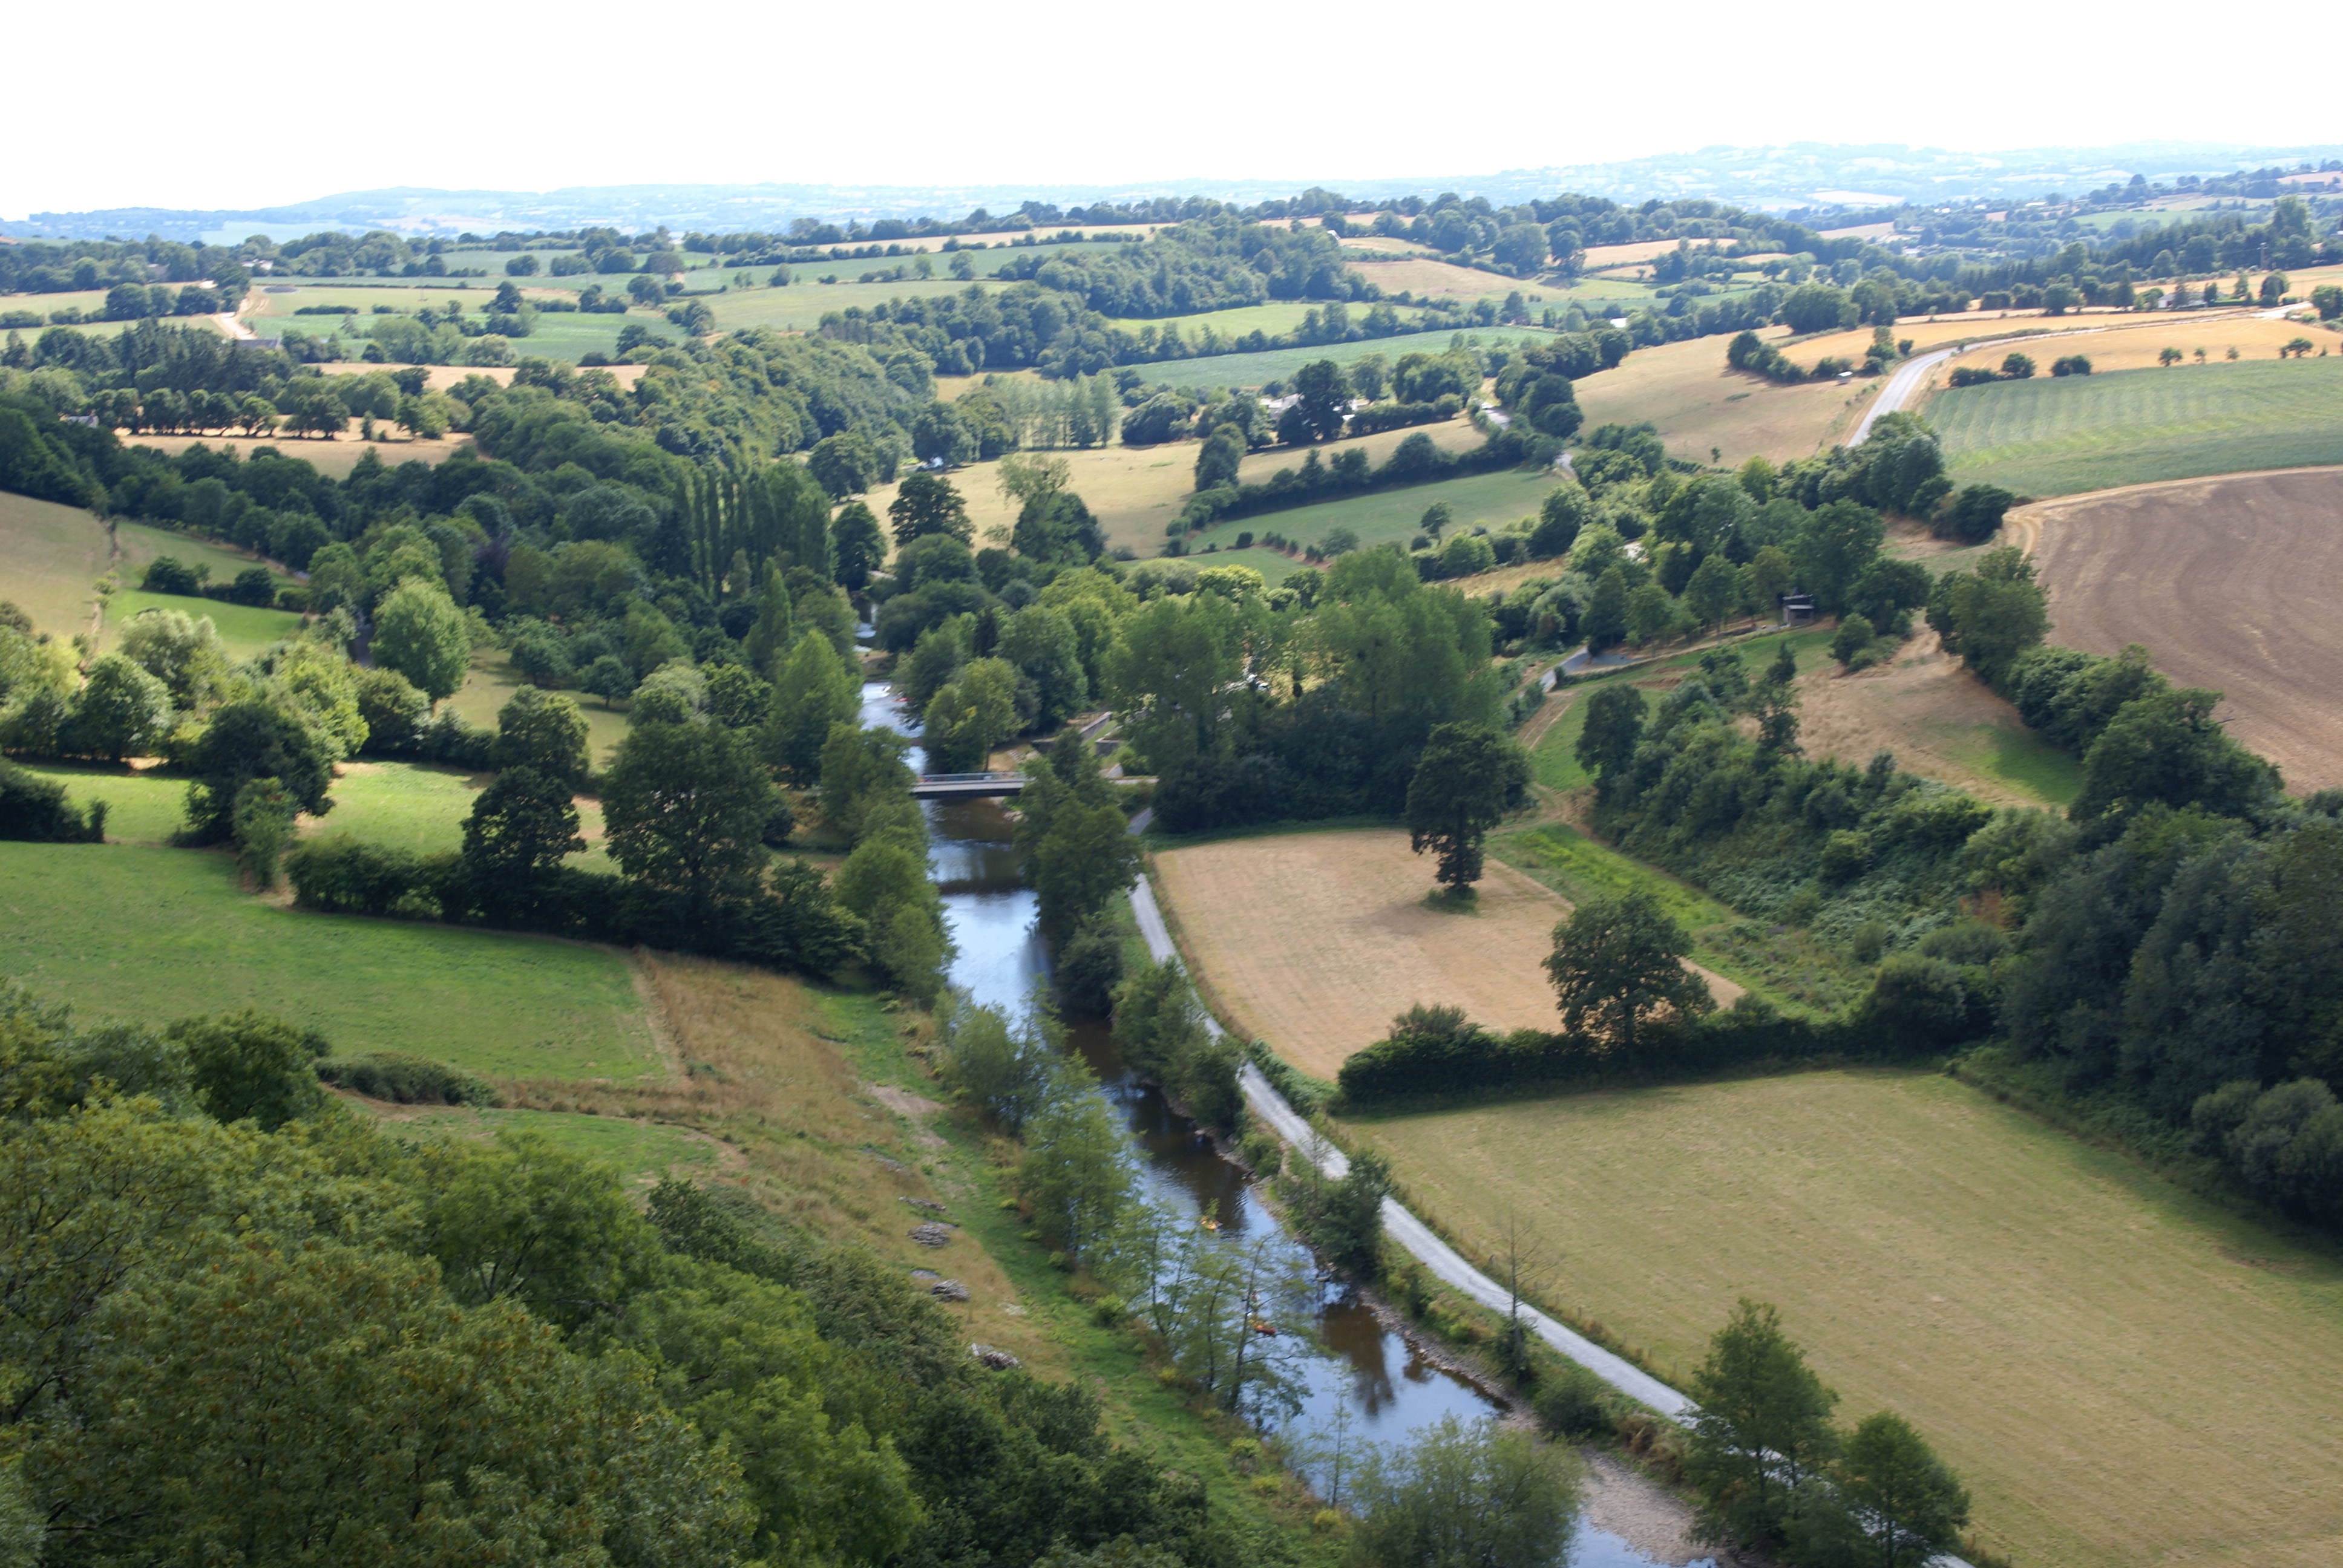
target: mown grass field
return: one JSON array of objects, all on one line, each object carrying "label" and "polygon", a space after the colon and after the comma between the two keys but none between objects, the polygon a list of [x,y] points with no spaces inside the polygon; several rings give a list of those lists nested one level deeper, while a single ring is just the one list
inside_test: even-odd
[{"label": "mown grass field", "polygon": [[[519,687],[527,683],[500,649],[485,648],[475,648],[472,665],[464,686],[447,700],[447,706],[468,723],[479,729],[496,729],[500,712]],[[626,710],[607,707],[602,699],[581,692],[570,692],[588,725],[589,759],[596,769],[607,765],[612,750],[628,732]]]},{"label": "mown grass field", "polygon": [[1926,416],[1939,434],[1956,478],[1964,483],[1992,483],[2031,496],[2056,496],[2165,479],[2343,462],[2343,357],[2321,360],[2242,360],[2167,370],[2127,370],[2081,377],[2047,378],[1945,391],[1929,401]]},{"label": "mown grass field", "polygon": [[156,771],[134,771],[126,768],[26,760],[20,764],[31,772],[67,786],[67,804],[78,812],[91,800],[105,800],[108,809],[105,832],[109,842],[151,845],[166,844],[184,829],[186,779]]},{"label": "mown grass field", "polygon": [[36,628],[64,638],[89,628],[96,604],[95,583],[110,567],[105,528],[88,511],[11,493],[0,493],[0,598],[15,604],[31,618]]},{"label": "mown grass field", "polygon": [[2188,1196],[2118,1155],[2092,1148],[1940,1075],[1837,1071],[1500,1105],[1361,1124],[1360,1137],[1391,1153],[1404,1192],[1473,1257],[1515,1218],[1534,1234],[1546,1274],[1538,1294],[1649,1349],[1664,1372],[1692,1367],[1740,1295],[1774,1302],[1851,1421],[1886,1407],[1912,1421],[1970,1487],[1982,1541],[2021,1563],[2107,1568],[2148,1564],[2325,1564],[2343,1548],[2343,1263]]},{"label": "mown grass field", "polygon": [[245,606],[204,598],[156,594],[128,589],[111,595],[106,608],[106,636],[116,640],[129,622],[146,610],[176,610],[194,618],[210,618],[230,659],[247,658],[297,631],[302,618],[295,612]]},{"label": "mown grass field", "polygon": [[1556,482],[1551,473],[1506,469],[1403,487],[1220,522],[1191,538],[1192,552],[1212,543],[1229,549],[1240,532],[1275,533],[1303,545],[1320,542],[1336,527],[1351,528],[1363,548],[1388,542],[1405,544],[1418,533],[1423,514],[1435,502],[1446,502],[1454,513],[1449,534],[1483,523],[1493,528],[1535,515],[1542,501]]},{"label": "mown grass field", "polygon": [[321,1029],[341,1052],[390,1049],[446,1060],[493,1078],[627,1080],[663,1070],[624,960],[606,950],[540,938],[398,921],[307,914],[246,895],[226,854],[126,845],[75,846],[0,844],[0,970],[91,1014],[151,1022],[253,1005]]}]

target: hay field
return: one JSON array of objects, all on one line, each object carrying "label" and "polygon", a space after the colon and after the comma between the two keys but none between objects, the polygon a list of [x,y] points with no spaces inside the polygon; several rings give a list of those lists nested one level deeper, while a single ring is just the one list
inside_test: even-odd
[{"label": "hay field", "polygon": [[0,599],[14,603],[30,616],[36,628],[64,638],[90,628],[96,607],[95,583],[110,566],[108,540],[103,525],[87,510],[0,491]]},{"label": "hay field", "polygon": [[2044,343],[2038,352],[2023,345],[1979,350],[1952,359],[1931,377],[1940,381],[1957,367],[1997,367],[2011,349],[2026,352],[2037,361],[2037,376],[2046,377],[2053,358],[2079,353],[2091,360],[2095,373],[2160,367],[2158,355],[2167,347],[2178,348],[2188,357],[2170,370],[2176,374],[2198,368],[2193,355],[2202,347],[2208,365],[2227,363],[2226,351],[2234,347],[2243,360],[2275,359],[2281,344],[2304,337],[2333,352],[2343,352],[2343,335],[2290,321],[2264,319],[2249,315],[2132,315],[2126,313],[2098,329],[2062,336]]},{"label": "hay field", "polygon": [[2298,361],[2248,360],[2167,370],[2122,370],[2084,377],[2047,378],[1949,390],[1936,395],[1926,407],[1957,481],[1995,483],[2026,495],[2059,496],[2151,481],[2343,462],[2343,357]]},{"label": "hay field", "polygon": [[1234,1030],[1266,1040],[1284,1058],[1309,1073],[1331,1080],[1345,1057],[1387,1033],[1392,1016],[1418,1002],[1462,1005],[1473,1019],[1499,1030],[1555,1027],[1557,1004],[1540,964],[1552,949],[1552,929],[1568,911],[1561,900],[1532,879],[1492,859],[1474,906],[1463,911],[1431,907],[1433,859],[1411,853],[1403,830],[1373,829],[1246,838],[1162,851],[1156,856],[1156,889],[1181,923],[1182,945],[1224,1020]]},{"label": "hay field", "polygon": [[2036,568],[2049,593],[2053,641],[2106,655],[2135,640],[2149,646],[2156,666],[2176,683],[2224,692],[2217,715],[2241,743],[2278,764],[2291,792],[2343,786],[2343,710],[2338,709],[2332,673],[2343,658],[2343,469],[2329,468],[2149,485],[2040,506]]},{"label": "hay field", "polygon": [[[1606,423],[1654,423],[1672,454],[1707,463],[1711,447],[1720,449],[1722,464],[1735,466],[1756,455],[1779,464],[1812,455],[1849,433],[1881,382],[1809,383],[1782,387],[1730,369],[1725,362],[1728,337],[1712,337],[1635,350],[1619,367],[1575,384],[1588,427]],[[1809,361],[1814,356],[1802,346],[1795,356]]]},{"label": "hay field", "polygon": [[1190,548],[1194,552],[1212,543],[1229,549],[1241,531],[1274,532],[1304,545],[1321,541],[1336,526],[1352,529],[1363,548],[1387,542],[1407,543],[1417,533],[1423,512],[1436,501],[1447,501],[1455,515],[1450,533],[1483,523],[1493,528],[1535,515],[1542,501],[1557,481],[1550,471],[1502,470],[1380,491],[1220,522],[1192,537]]},{"label": "hay field", "polygon": [[628,1079],[663,1071],[626,962],[616,951],[548,939],[401,921],[310,915],[246,894],[232,859],[222,853],[126,845],[0,845],[0,970],[85,1014],[149,1022],[254,1005],[323,1030],[341,1052],[390,1049],[442,1060],[495,1078]]},{"label": "hay field", "polygon": [[2327,1565],[2343,1552],[2343,1268],[2331,1250],[2308,1251],[1940,1075],[1836,1071],[1505,1105],[1367,1123],[1359,1132],[1392,1154],[1403,1190],[1475,1257],[1512,1214],[1532,1228],[1551,1272],[1542,1294],[1650,1349],[1664,1367],[1689,1368],[1742,1294],[1774,1302],[1851,1421],[1886,1407],[1911,1419],[1972,1490],[1979,1535],[2020,1563],[2080,1568],[2177,1564]]},{"label": "hay field", "polygon": [[472,444],[470,435],[453,433],[434,440],[408,439],[385,422],[376,427],[385,438],[370,444],[358,438],[359,422],[353,419],[341,436],[323,437],[277,435],[256,443],[239,437],[224,438],[218,436],[122,435],[124,445],[146,447],[173,457],[199,443],[216,448],[234,445],[247,455],[262,447],[270,447],[284,456],[308,461],[322,476],[337,480],[346,479],[367,451],[373,450],[380,461],[392,467],[407,462],[437,463]]}]

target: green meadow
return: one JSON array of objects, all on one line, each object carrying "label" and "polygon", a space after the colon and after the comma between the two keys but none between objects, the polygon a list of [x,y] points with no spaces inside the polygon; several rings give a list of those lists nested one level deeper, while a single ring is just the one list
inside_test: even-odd
[{"label": "green meadow", "polygon": [[1994,483],[2028,496],[2055,496],[2147,482],[2240,471],[2343,463],[2343,357],[2324,359],[2236,361],[2176,370],[2136,369],[2077,377],[2038,377],[1941,392],[1925,409],[1961,483]]},{"label": "green meadow", "polygon": [[1229,551],[1240,532],[1252,532],[1256,538],[1272,531],[1303,545],[1317,543],[1337,526],[1351,528],[1363,548],[1388,542],[1406,543],[1418,532],[1423,513],[1436,502],[1446,501],[1454,514],[1450,531],[1467,530],[1475,524],[1502,525],[1534,515],[1554,482],[1549,475],[1507,469],[1353,497],[1220,522],[1190,540],[1192,554],[1212,543]]},{"label": "green meadow", "polygon": [[0,844],[0,971],[91,1015],[149,1023],[253,1006],[321,1030],[339,1053],[391,1050],[443,1060],[493,1078],[632,1079],[662,1070],[625,960],[616,952],[575,942],[407,921],[309,914],[247,895],[234,860],[226,854],[145,846]]}]

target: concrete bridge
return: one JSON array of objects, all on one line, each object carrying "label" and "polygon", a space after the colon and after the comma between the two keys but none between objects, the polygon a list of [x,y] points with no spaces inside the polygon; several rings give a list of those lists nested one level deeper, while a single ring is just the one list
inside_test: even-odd
[{"label": "concrete bridge", "polygon": [[1031,779],[1026,773],[990,772],[920,775],[910,790],[913,799],[956,799],[1001,798],[1018,794]]}]

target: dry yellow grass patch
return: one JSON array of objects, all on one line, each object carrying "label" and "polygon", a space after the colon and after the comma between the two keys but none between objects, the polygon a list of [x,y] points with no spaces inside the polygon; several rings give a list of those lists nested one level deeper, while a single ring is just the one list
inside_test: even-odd
[{"label": "dry yellow grass patch", "polygon": [[2245,359],[2273,358],[2282,344],[2305,337],[2333,352],[2343,351],[2343,337],[2285,319],[2267,320],[2241,313],[2220,316],[2122,316],[2085,332],[2044,338],[2038,351],[2024,343],[1978,350],[1957,357],[1932,374],[1932,381],[1942,386],[1956,367],[1998,367],[2008,352],[2025,352],[2036,360],[2038,375],[2047,375],[2052,359],[2075,353],[2089,357],[2095,372],[2157,367],[2163,348],[2178,348],[2187,358],[2171,369],[2175,375],[2196,367],[2195,353],[2202,348],[2208,363],[2223,363],[2232,347]]},{"label": "dry yellow grass patch", "polygon": [[[1850,432],[1879,382],[1811,383],[1782,387],[1730,369],[1725,362],[1728,338],[1715,336],[1636,350],[1616,367],[1576,382],[1577,396],[1588,425],[1652,422],[1673,454],[1707,463],[1712,447],[1720,449],[1722,463],[1735,467],[1754,455],[1779,463],[1810,456]],[[1803,344],[1788,351],[1803,363],[1810,363],[1815,352]],[[1780,328],[1765,334],[1778,342]]]},{"label": "dry yellow grass patch", "polygon": [[970,1286],[972,1302],[947,1308],[964,1321],[969,1337],[1007,1347],[1031,1365],[1056,1371],[1061,1353],[1031,1318],[1003,1310],[1018,1303],[1015,1291],[989,1253],[964,1233],[935,1251],[910,1241],[909,1231],[926,1216],[901,1200],[916,1198],[953,1205],[974,1197],[957,1184],[925,1123],[942,1108],[891,1086],[866,1084],[826,1031],[838,1029],[841,1015],[793,979],[712,960],[639,953],[642,987],[680,1074],[639,1085],[517,1084],[508,1101],[526,1108],[593,1111],[668,1122],[719,1136],[742,1155],[741,1183],[782,1218],[835,1241],[861,1242],[905,1267],[930,1268]]},{"label": "dry yellow grass patch", "polygon": [[1243,839],[1166,851],[1156,857],[1158,890],[1179,922],[1186,954],[1231,1028],[1262,1039],[1304,1071],[1331,1080],[1345,1057],[1386,1034],[1393,1016],[1417,1003],[1460,1005],[1477,1021],[1498,1030],[1556,1027],[1556,1002],[1541,966],[1567,905],[1529,878],[1491,859],[1475,903],[1462,910],[1430,906],[1433,860],[1410,852],[1405,832],[1379,829]]},{"label": "dry yellow grass patch", "polygon": [[248,455],[256,447],[271,446],[282,455],[308,461],[322,476],[338,480],[347,477],[367,450],[374,451],[381,462],[391,467],[416,460],[435,465],[472,444],[469,435],[453,434],[433,440],[408,439],[401,436],[371,444],[357,438],[356,420],[341,437],[321,438],[282,436],[253,440],[244,437],[142,435],[122,437],[126,445],[146,447],[173,457],[201,442],[216,449],[232,446]]},{"label": "dry yellow grass patch", "polygon": [[1851,674],[1826,658],[1815,659],[1799,678],[1801,741],[1808,755],[1863,767],[1878,749],[1892,750],[1904,769],[1955,786],[1992,803],[2032,807],[2064,806],[2072,795],[2064,788],[2074,763],[2029,732],[2015,709],[1942,650],[1936,633],[1923,626],[1889,663]]},{"label": "dry yellow grass patch", "polygon": [[2323,1566],[2343,1554],[2343,1271],[2331,1251],[2300,1248],[1939,1075],[1821,1072],[1735,1082],[1497,1106],[1365,1124],[1358,1131],[1390,1152],[1408,1196],[1449,1229],[1464,1256],[1483,1256],[1515,1215],[1534,1232],[1550,1272],[1542,1292],[1686,1369],[1742,1294],[1774,1302],[1851,1421],[1887,1407],[1911,1420],[1968,1484],[1984,1542],[2024,1563],[2097,1568],[2153,1564]]},{"label": "dry yellow grass patch", "polygon": [[[516,373],[516,367],[489,367],[426,366],[426,390],[449,391],[468,377],[483,377],[508,387]],[[363,362],[321,362],[313,367],[321,373],[331,375],[359,375],[407,368],[404,366]],[[622,387],[632,388],[649,367],[642,365],[618,365],[597,367],[614,377]],[[545,290],[539,292],[568,298],[568,291]]]},{"label": "dry yellow grass patch", "polygon": [[1521,280],[1468,267],[1458,266],[1438,259],[1429,253],[1415,253],[1400,261],[1369,264],[1359,268],[1362,275],[1379,285],[1387,295],[1405,291],[1423,296],[1447,296],[1469,300],[1485,296],[1500,298],[1516,289],[1532,292],[1539,286],[1534,280]]},{"label": "dry yellow grass patch", "polygon": [[[1632,264],[1645,263],[1676,249],[1677,240],[1672,238],[1587,247],[1583,265],[1585,270],[1594,271]],[[1695,240],[1689,245],[1691,250],[1712,250],[1725,248],[1731,242],[1723,240]]]}]

